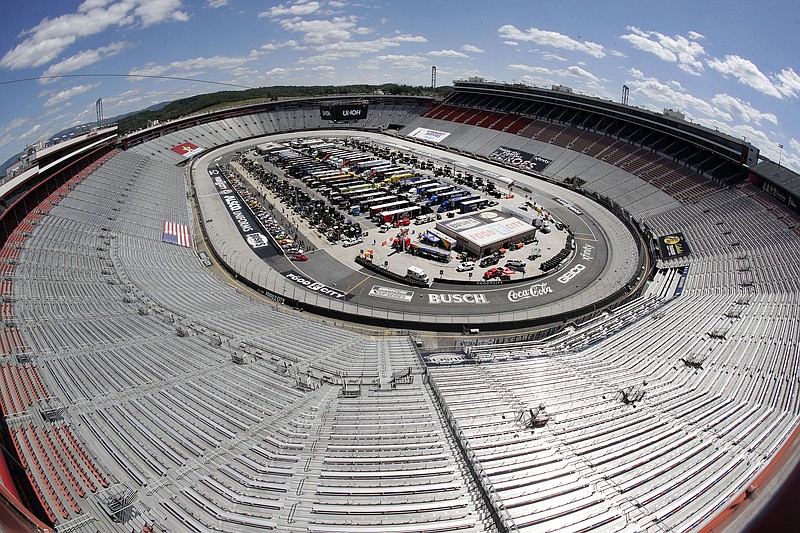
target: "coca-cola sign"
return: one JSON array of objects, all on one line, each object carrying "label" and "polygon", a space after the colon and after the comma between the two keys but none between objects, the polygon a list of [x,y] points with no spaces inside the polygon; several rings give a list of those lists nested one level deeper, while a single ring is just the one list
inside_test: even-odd
[{"label": "coca-cola sign", "polygon": [[515,303],[530,298],[538,297],[553,292],[552,288],[545,282],[535,283],[526,288],[518,290],[509,290],[507,297],[510,302]]}]

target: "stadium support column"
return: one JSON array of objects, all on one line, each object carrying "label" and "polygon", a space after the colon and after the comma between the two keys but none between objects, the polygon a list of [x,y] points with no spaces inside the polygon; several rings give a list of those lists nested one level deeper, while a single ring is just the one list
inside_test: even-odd
[{"label": "stadium support column", "polygon": [[434,97],[435,99],[436,93],[436,66],[432,66],[431,69],[431,83],[432,97]]},{"label": "stadium support column", "polygon": [[97,128],[102,128],[103,118],[103,111],[102,98],[98,98],[96,101]]},{"label": "stadium support column", "polygon": [[629,92],[629,88],[627,85],[623,85],[622,89],[622,93],[621,102],[624,105],[628,105]]}]

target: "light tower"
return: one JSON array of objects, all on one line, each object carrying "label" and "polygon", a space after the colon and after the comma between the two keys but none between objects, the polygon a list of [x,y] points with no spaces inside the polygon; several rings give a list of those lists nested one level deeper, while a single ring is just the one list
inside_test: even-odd
[{"label": "light tower", "polygon": [[103,119],[103,113],[102,98],[98,98],[96,101],[96,107],[97,125],[98,129],[102,127]]},{"label": "light tower", "polygon": [[622,88],[622,94],[621,103],[624,105],[628,105],[629,89],[628,85],[623,85]]},{"label": "light tower", "polygon": [[436,66],[432,66],[431,69],[431,84],[432,96],[435,97],[436,95]]}]

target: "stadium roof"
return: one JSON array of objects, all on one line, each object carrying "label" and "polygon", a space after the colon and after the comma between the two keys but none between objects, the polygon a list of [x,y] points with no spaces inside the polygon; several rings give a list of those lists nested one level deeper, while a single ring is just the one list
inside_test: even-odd
[{"label": "stadium roof", "polygon": [[793,171],[774,162],[767,159],[761,159],[758,164],[754,166],[752,170],[757,174],[790,192],[796,195],[800,194],[800,174]]}]

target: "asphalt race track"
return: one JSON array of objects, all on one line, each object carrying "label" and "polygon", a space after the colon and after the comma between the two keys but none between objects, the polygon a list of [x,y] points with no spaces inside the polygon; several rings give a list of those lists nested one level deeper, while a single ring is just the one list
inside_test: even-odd
[{"label": "asphalt race track", "polygon": [[[319,313],[382,326],[459,331],[465,328],[506,329],[553,322],[553,317],[592,311],[623,295],[626,287],[637,282],[647,257],[639,254],[635,237],[622,221],[599,204],[575,192],[527,175],[429,146],[375,133],[336,130],[285,134],[238,143],[210,151],[196,159],[192,165],[192,179],[209,247],[228,269],[272,299]],[[529,271],[527,280],[495,285],[473,283],[434,282],[430,288],[418,288],[399,283],[362,268],[357,263],[339,260],[324,249],[316,250],[311,261],[295,263],[260,238],[251,236],[260,232],[245,206],[236,206],[217,166],[225,163],[234,151],[247,149],[266,140],[275,141],[304,137],[345,137],[366,137],[372,141],[476,172],[494,172],[514,179],[517,192],[522,185],[532,190],[539,204],[570,228],[576,240],[576,250],[560,268],[542,277],[529,278],[538,272]],[[555,201],[555,196],[571,204],[580,215]]]}]

